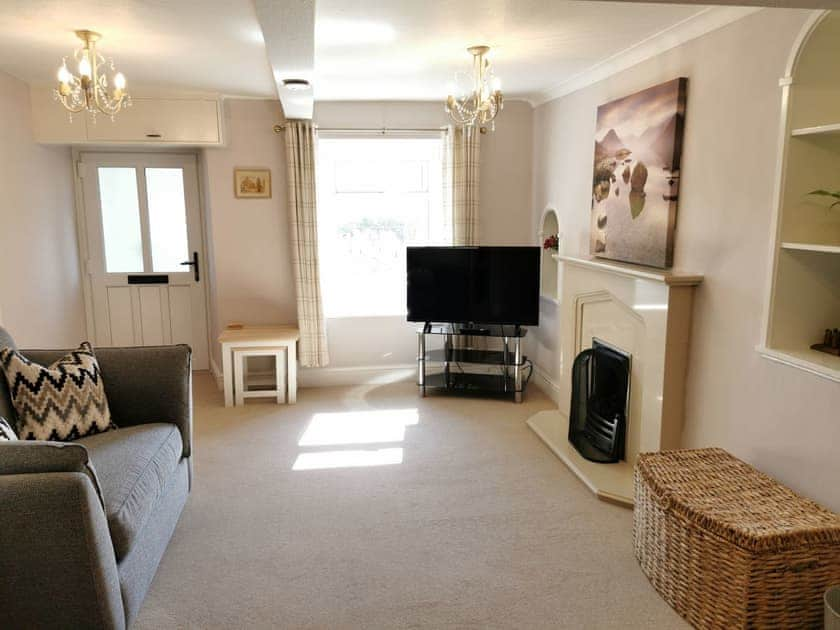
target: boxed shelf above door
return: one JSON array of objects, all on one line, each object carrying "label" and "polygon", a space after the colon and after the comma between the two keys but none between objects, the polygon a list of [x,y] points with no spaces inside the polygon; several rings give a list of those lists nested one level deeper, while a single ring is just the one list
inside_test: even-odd
[{"label": "boxed shelf above door", "polygon": [[164,97],[132,97],[132,105],[118,113],[113,121],[104,115],[97,115],[95,123],[87,113],[74,114],[71,118],[66,110],[53,100],[50,89],[32,87],[31,92],[33,128],[36,141],[46,144],[81,144],[213,146],[224,144],[224,113],[222,100],[212,96]]}]

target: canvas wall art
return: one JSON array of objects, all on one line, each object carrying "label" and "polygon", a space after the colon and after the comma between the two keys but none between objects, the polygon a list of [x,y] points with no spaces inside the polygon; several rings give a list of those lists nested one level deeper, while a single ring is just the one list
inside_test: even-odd
[{"label": "canvas wall art", "polygon": [[679,192],[682,142],[686,102],[687,78],[679,78],[605,104],[598,108],[596,124],[590,236],[590,252],[595,256],[662,268],[672,266],[677,207]]}]

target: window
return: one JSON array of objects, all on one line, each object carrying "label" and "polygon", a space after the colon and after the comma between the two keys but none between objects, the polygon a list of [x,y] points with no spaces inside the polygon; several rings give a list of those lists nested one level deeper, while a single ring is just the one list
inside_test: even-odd
[{"label": "window", "polygon": [[151,249],[154,272],[177,272],[185,270],[181,263],[189,258],[189,253],[183,172],[182,168],[145,168],[148,205]]},{"label": "window", "polygon": [[317,159],[319,246],[323,300],[325,317],[347,317],[404,315],[406,304],[405,252],[408,245],[451,245],[451,221],[443,201],[442,140],[439,136],[408,138],[380,137],[321,137],[318,141]]},{"label": "window", "polygon": [[137,188],[136,170],[133,168],[99,167],[99,188],[105,249],[106,269],[108,273],[142,272],[144,268],[140,216]]},{"label": "window", "polygon": [[[189,258],[186,201],[184,186],[184,172],[182,168],[98,167],[98,177],[104,244],[106,273],[186,272],[181,262]],[[146,191],[145,200],[141,199],[138,189],[138,175]],[[146,252],[151,254],[151,269],[144,259],[144,240]],[[142,222],[144,216],[148,221],[146,238]]]}]

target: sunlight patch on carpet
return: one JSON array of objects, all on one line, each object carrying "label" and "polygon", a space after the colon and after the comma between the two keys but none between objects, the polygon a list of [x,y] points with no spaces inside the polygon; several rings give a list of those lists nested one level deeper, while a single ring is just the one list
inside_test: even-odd
[{"label": "sunlight patch on carpet", "polygon": [[309,452],[299,454],[292,469],[296,471],[343,468],[382,466],[401,464],[403,460],[403,448],[384,448],[372,450],[350,450]]},{"label": "sunlight patch on carpet", "polygon": [[400,442],[404,440],[406,426],[417,425],[419,420],[417,408],[407,409],[351,411],[350,412],[316,413],[307,427],[298,444],[302,447],[356,444],[367,444]]}]

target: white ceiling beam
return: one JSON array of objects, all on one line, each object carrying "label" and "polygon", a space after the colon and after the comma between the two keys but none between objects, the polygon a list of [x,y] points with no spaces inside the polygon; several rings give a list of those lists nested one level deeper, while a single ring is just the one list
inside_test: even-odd
[{"label": "white ceiling beam", "polygon": [[[258,21],[262,30],[269,62],[272,68],[279,98],[287,119],[311,119],[313,114],[313,91],[311,83],[314,74],[314,46],[315,0],[255,0]],[[302,79],[311,82],[306,89],[292,90],[284,86],[283,81],[287,79]]]}]

